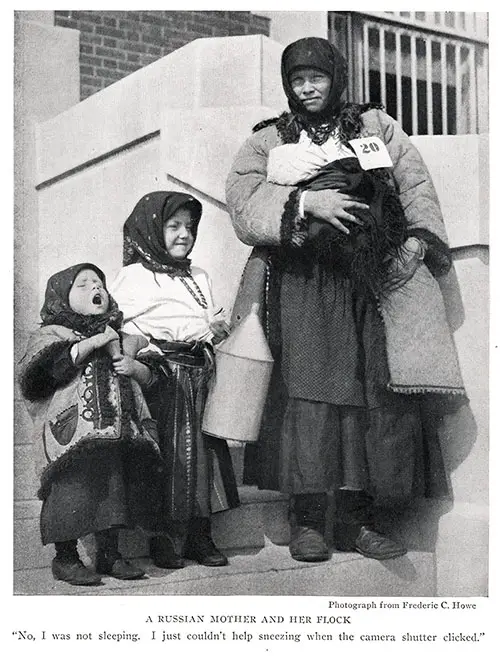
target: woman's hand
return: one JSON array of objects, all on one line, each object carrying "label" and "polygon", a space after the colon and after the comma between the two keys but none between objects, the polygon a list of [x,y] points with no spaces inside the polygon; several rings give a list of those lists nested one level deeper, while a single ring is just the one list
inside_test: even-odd
[{"label": "woman's hand", "polygon": [[346,234],[350,234],[349,230],[341,221],[347,221],[361,226],[364,223],[358,218],[349,212],[356,210],[368,210],[369,206],[365,203],[359,201],[348,195],[336,190],[325,189],[316,191],[308,190],[304,200],[304,209],[305,213],[310,214],[316,218],[321,219],[329,223],[337,229]]},{"label": "woman's hand", "polygon": [[425,255],[426,249],[425,244],[420,240],[415,237],[411,237],[406,240],[399,256],[393,259],[389,268],[389,277],[387,287],[389,290],[402,286],[412,278]]}]

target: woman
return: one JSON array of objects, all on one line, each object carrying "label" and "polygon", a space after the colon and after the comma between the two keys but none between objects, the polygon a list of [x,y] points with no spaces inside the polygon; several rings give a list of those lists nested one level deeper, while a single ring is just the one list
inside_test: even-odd
[{"label": "woman", "polygon": [[264,323],[276,363],[258,445],[254,454],[247,452],[246,481],[290,494],[291,556],[298,560],[315,561],[329,558],[324,535],[327,492],[334,491],[338,521],[333,540],[339,550],[355,550],[370,558],[383,559],[404,555],[406,548],[376,531],[373,518],[374,504],[391,506],[409,502],[414,496],[446,493],[446,483],[437,433],[422,428],[429,423],[421,410],[429,395],[441,394],[441,398],[464,393],[454,345],[446,321],[440,290],[433,276],[446,272],[452,264],[435,189],[422,159],[400,126],[377,106],[341,102],[346,85],[346,62],[334,46],[324,39],[306,38],[290,44],[283,53],[281,73],[290,111],[258,125],[236,157],[227,181],[226,195],[235,231],[242,241],[255,247],[245,270],[233,312],[233,322],[241,321],[255,300],[264,300]]}]

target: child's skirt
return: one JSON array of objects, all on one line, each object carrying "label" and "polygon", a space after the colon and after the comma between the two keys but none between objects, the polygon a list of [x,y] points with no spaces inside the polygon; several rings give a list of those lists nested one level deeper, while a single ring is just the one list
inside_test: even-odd
[{"label": "child's skirt", "polygon": [[207,517],[211,514],[236,507],[239,500],[230,452],[226,442],[203,434],[201,428],[209,381],[214,369],[213,351],[209,345],[195,343],[154,341],[164,354],[149,354],[143,358],[156,374],[157,380],[145,393],[150,411],[158,426],[159,445],[166,465],[166,475],[159,496],[161,500],[161,525],[158,530],[168,530],[173,523],[184,523],[195,517]]}]

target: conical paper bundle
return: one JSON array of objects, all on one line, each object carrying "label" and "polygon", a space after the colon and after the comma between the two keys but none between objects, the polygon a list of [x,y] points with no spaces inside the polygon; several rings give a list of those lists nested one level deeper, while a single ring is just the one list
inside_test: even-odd
[{"label": "conical paper bundle", "polygon": [[216,354],[216,374],[208,395],[203,422],[203,432],[219,438],[248,442],[257,440],[273,364],[273,360],[258,315],[258,305],[254,304],[250,313],[219,348]]}]

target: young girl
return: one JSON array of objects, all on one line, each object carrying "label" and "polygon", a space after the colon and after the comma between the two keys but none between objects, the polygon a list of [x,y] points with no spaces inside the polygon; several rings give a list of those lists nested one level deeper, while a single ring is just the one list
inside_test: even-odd
[{"label": "young girl", "polygon": [[[52,566],[53,577],[75,585],[92,585],[100,582],[100,574],[107,574],[120,579],[135,579],[144,575],[143,569],[122,558],[118,550],[118,528],[139,525],[149,528],[154,524],[154,504],[149,483],[161,469],[162,461],[154,436],[156,432],[138,383],[146,384],[152,376],[146,366],[137,362],[130,366],[128,375],[117,375],[114,369],[122,367],[119,330],[122,316],[115,301],[107,293],[104,273],[93,264],[81,263],[55,274],[48,281],[41,315],[42,325],[31,338],[21,364],[20,385],[35,426],[36,445],[39,449],[43,467],[39,495],[43,502],[41,513],[41,536],[43,544],[55,543],[56,554]],[[78,556],[77,539],[93,533],[97,540],[96,573],[84,566]]]},{"label": "young girl", "polygon": [[183,556],[207,566],[223,566],[229,561],[212,542],[210,519],[211,513],[234,507],[239,503],[229,450],[225,441],[201,435],[201,423],[208,383],[214,367],[212,344],[228,336],[228,327],[214,308],[209,278],[205,271],[191,265],[188,256],[193,248],[202,211],[200,202],[185,193],[157,191],[142,197],[124,225],[124,266],[113,286],[113,294],[124,313],[124,333],[148,338],[149,345],[138,354],[138,359],[148,364],[156,374],[156,382],[145,391],[151,413],[158,423],[160,448],[166,464],[166,481],[162,496],[163,523],[158,527],[161,534],[151,540],[151,555],[156,566],[167,568],[184,567]]}]

